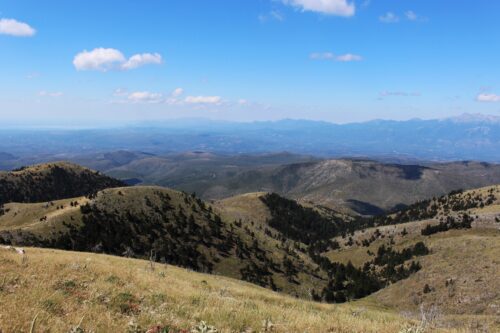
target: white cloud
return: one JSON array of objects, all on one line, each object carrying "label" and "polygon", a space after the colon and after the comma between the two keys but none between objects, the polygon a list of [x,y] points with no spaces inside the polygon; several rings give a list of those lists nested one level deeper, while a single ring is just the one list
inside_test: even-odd
[{"label": "white cloud", "polygon": [[165,103],[171,105],[179,105],[183,104],[182,100],[179,99],[180,96],[184,94],[184,89],[180,88],[176,88],[171,92],[169,97],[167,99],[166,97]]},{"label": "white cloud", "polygon": [[58,91],[56,92],[40,91],[38,94],[39,96],[44,97],[60,97],[64,95],[63,92]]},{"label": "white cloud", "polygon": [[160,103],[163,99],[163,95],[160,93],[154,93],[146,91],[142,91],[138,92],[134,92],[130,93],[127,97],[128,101],[135,103]]},{"label": "white cloud", "polygon": [[397,15],[391,12],[387,12],[387,13],[379,17],[379,19],[381,22],[388,23],[395,23],[399,22],[400,19],[399,18]]},{"label": "white cloud", "polygon": [[310,54],[310,59],[315,60],[328,60],[340,62],[348,62],[359,61],[363,60],[362,56],[361,56],[354,54],[349,53],[341,55],[335,55],[334,53],[328,52],[325,52],[321,53],[314,53]]},{"label": "white cloud", "polygon": [[311,11],[329,15],[345,16],[346,17],[353,16],[355,13],[355,7],[354,2],[350,2],[347,0],[282,0],[283,3],[289,5],[299,8],[303,11]]},{"label": "white cloud", "polygon": [[482,93],[478,95],[476,99],[479,102],[500,102],[500,95],[489,93]]},{"label": "white cloud", "polygon": [[140,103],[155,104],[160,104],[160,103],[168,105],[183,106],[192,105],[193,107],[197,105],[222,105],[224,101],[220,96],[188,96],[182,99],[181,97],[184,93],[184,89],[180,88],[176,88],[170,93],[161,93],[146,91],[142,91],[128,92],[124,89],[116,89],[112,95],[119,98],[115,100],[111,103],[128,104],[136,104]]},{"label": "white cloud", "polygon": [[162,58],[160,54],[156,53],[153,54],[149,53],[138,54],[134,55],[127,60],[121,51],[111,48],[97,48],[91,51],[85,50],[79,53],[74,57],[73,64],[77,70],[87,70],[108,71],[114,69],[130,70],[149,64],[162,64]]},{"label": "white cloud", "polygon": [[18,21],[14,19],[0,19],[0,34],[9,35],[19,37],[28,37],[32,36],[36,34],[36,30],[26,23]]},{"label": "white cloud", "polygon": [[124,55],[118,50],[110,48],[97,48],[91,51],[84,51],[76,55],[73,61],[73,64],[77,70],[91,70],[106,71],[114,68],[118,65],[123,63],[126,61]]},{"label": "white cloud", "polygon": [[222,100],[220,96],[187,96],[184,101],[188,104],[219,104],[223,101]]},{"label": "white cloud", "polygon": [[122,68],[126,70],[130,69],[134,69],[144,65],[151,64],[161,64],[162,62],[162,57],[160,54],[156,53],[153,54],[149,53],[144,53],[142,54],[138,54],[134,55],[127,60],[123,65],[122,63]]}]

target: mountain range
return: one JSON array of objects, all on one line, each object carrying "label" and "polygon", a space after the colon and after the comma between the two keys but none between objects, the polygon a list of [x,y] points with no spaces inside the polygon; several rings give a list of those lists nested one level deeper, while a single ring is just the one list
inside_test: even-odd
[{"label": "mountain range", "polygon": [[[89,153],[122,150],[140,151],[157,154],[174,153],[197,150],[232,154],[286,151],[298,154],[307,154],[324,157],[365,157],[397,161],[417,159],[439,161],[474,160],[493,162],[500,162],[500,117],[466,114],[460,117],[434,120],[415,119],[404,121],[376,120],[359,123],[337,124],[319,121],[301,120],[288,120],[246,123],[238,123],[204,120],[175,120],[163,122],[134,124],[124,127],[93,129],[25,129],[5,128],[0,133],[0,152],[11,154],[19,158],[36,155],[43,158],[43,154],[60,154]],[[0,163],[6,158],[0,156]]]}]

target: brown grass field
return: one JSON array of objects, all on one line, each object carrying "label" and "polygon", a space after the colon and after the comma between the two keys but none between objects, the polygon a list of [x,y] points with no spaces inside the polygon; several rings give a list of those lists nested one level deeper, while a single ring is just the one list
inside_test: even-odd
[{"label": "brown grass field", "polygon": [[[4,332],[68,332],[79,325],[83,332],[130,332],[131,327],[136,326],[145,329],[155,325],[167,325],[181,329],[188,329],[202,320],[215,327],[221,332],[266,332],[262,323],[268,320],[268,332],[337,332],[341,333],[366,332],[400,332],[403,328],[419,324],[415,321],[405,318],[396,312],[375,306],[368,302],[337,305],[319,304],[286,296],[243,282],[229,278],[202,274],[171,266],[156,264],[152,268],[150,262],[96,254],[68,252],[55,250],[27,248],[24,261],[18,253],[0,248],[0,329]],[[465,332],[465,330],[432,329],[436,332]]]}]

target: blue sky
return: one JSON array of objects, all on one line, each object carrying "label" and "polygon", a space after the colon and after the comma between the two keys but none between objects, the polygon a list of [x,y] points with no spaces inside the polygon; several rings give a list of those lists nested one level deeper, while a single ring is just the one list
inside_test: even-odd
[{"label": "blue sky", "polygon": [[500,2],[488,0],[353,0],[126,0],[71,0],[0,0],[0,118],[4,123],[49,124],[84,124],[123,123],[189,117],[245,121],[290,118],[316,119],[337,122],[347,122],[377,119],[441,118],[467,113],[500,114]]}]

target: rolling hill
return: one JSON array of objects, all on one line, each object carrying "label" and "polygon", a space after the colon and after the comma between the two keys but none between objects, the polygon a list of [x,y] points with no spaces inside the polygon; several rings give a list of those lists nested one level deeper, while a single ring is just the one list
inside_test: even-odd
[{"label": "rolling hill", "polygon": [[0,172],[0,205],[9,202],[27,203],[32,202],[40,202],[81,196],[90,194],[106,188],[122,186],[126,185],[122,182],[81,166],[65,162],[54,162],[56,163],[41,164],[23,168],[9,172]]},{"label": "rolling hill", "polygon": [[[307,291],[314,286],[320,287],[325,284],[326,276],[307,255],[293,248],[290,243],[268,235],[277,233],[261,224],[250,221],[241,222],[235,219],[221,218],[217,211],[194,196],[160,187],[127,187],[102,190],[91,198],[80,197],[44,203],[22,204],[12,203],[4,205],[4,212],[0,217],[0,242],[10,244],[49,247],[62,249],[104,253],[141,258],[147,258],[192,269],[198,271],[220,274],[249,281],[267,287],[307,298]],[[288,257],[290,266],[284,267],[282,261]]]},{"label": "rolling hill", "polygon": [[[476,188],[500,183],[500,165],[474,162],[433,163],[421,161],[414,164],[398,164],[368,160],[352,159],[322,159],[287,153],[261,154],[241,154],[231,155],[211,153],[203,151],[187,152],[180,154],[155,155],[147,153],[121,150],[99,153],[63,155],[70,160],[97,170],[107,175],[121,180],[130,185],[154,185],[163,186],[190,193],[194,192],[204,200],[218,200],[241,194],[256,192],[275,192],[283,196],[297,200],[306,205],[320,205],[345,212],[366,215],[380,214],[388,210],[411,204],[415,201],[445,194],[453,190]],[[21,165],[38,159],[27,160],[22,158],[13,165]],[[60,159],[61,155],[54,156],[46,155],[43,160]]]}]

